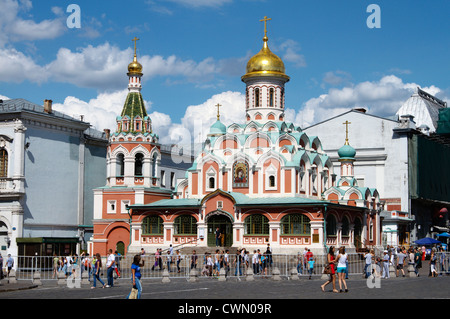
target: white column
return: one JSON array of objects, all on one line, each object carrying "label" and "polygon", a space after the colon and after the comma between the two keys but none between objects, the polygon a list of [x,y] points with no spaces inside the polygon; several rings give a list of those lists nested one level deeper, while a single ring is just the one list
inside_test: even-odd
[{"label": "white column", "polygon": [[14,130],[15,134],[14,143],[14,169],[13,178],[16,185],[16,191],[21,193],[25,193],[24,181],[25,177],[24,176],[24,163],[25,141],[25,136],[26,128],[20,120],[16,120]]}]

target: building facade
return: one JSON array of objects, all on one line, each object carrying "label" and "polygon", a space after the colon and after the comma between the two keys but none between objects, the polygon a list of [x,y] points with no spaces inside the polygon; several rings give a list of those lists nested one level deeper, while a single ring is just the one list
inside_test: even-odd
[{"label": "building facade", "polygon": [[143,66],[138,62],[135,49],[134,60],[128,65],[129,91],[122,112],[117,118],[117,126],[114,133],[108,132],[108,144],[106,158],[106,185],[94,189],[94,234],[90,240],[89,253],[95,253],[106,254],[109,249],[117,250],[122,254],[127,253],[131,241],[130,236],[130,217],[129,206],[157,201],[163,199],[170,199],[176,187],[176,181],[180,178],[184,178],[187,169],[192,163],[191,153],[185,154],[174,146],[160,145],[158,135],[153,132],[151,120],[147,113],[141,93],[142,86],[141,82]]},{"label": "building facade", "polygon": [[[248,61],[246,73],[242,78],[246,88],[246,113],[243,123],[236,123],[226,126],[220,121],[220,112],[211,128],[202,150],[196,157],[185,178],[179,181],[173,198],[131,205],[131,238],[130,251],[153,250],[170,244],[183,247],[216,247],[216,230],[221,234],[219,245],[225,247],[245,247],[249,249],[265,249],[268,243],[278,252],[297,252],[305,246],[321,253],[330,246],[345,246],[351,249],[370,246],[377,247],[381,244],[381,225],[379,215],[381,208],[378,192],[372,189],[366,192],[354,188],[338,201],[324,197],[329,189],[349,188],[344,184],[337,185],[332,161],[324,151],[321,141],[317,136],[307,134],[299,127],[284,120],[285,84],[291,79],[286,75],[283,61],[269,49],[266,29],[262,50]],[[340,165],[348,167],[347,158]]]},{"label": "building facade", "polygon": [[86,246],[86,240],[92,232],[93,195],[90,189],[102,185],[106,176],[104,166],[107,141],[103,133],[91,129],[89,123],[68,116],[52,110],[52,100],[46,100],[43,106],[32,103],[22,99],[0,101],[0,159],[1,163],[0,184],[0,246],[2,255],[9,254],[13,256],[66,254],[77,253]]}]

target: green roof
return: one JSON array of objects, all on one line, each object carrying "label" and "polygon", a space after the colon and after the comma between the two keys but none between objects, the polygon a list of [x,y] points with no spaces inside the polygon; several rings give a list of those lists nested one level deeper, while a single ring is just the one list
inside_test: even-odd
[{"label": "green roof", "polygon": [[[146,110],[143,98],[140,92],[129,92],[126,99],[121,115],[121,119],[126,116],[130,119],[130,132],[134,132],[134,121],[135,117],[139,116],[143,120],[148,116]],[[142,128],[142,134],[147,132],[144,125]]]}]

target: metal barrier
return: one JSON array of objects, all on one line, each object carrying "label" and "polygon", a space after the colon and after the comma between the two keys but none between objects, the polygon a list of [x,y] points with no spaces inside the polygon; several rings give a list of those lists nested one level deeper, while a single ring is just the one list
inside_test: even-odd
[{"label": "metal barrier", "polygon": [[[278,268],[280,277],[289,278],[293,273],[303,277],[322,276],[327,256],[318,254],[313,257],[314,262],[312,268],[300,255],[275,254],[265,256],[268,258],[262,263],[254,263],[253,254],[249,254],[245,257],[240,258],[233,254],[228,254],[228,264],[219,263],[219,268],[216,267],[215,254],[208,255],[164,255],[157,261],[154,255],[141,257],[145,265],[141,267],[142,279],[160,279],[164,277],[166,270],[168,278],[181,278],[190,279],[191,271],[195,267],[199,278],[216,277],[220,276],[220,267],[225,268],[226,276],[240,279],[248,275],[251,269],[255,278],[269,278],[273,276],[273,270]],[[13,257],[15,262],[14,267],[17,280],[32,280],[34,273],[39,271],[41,280],[58,280],[58,273],[63,273],[66,277],[75,274],[78,269],[81,275],[86,272],[87,277],[92,280],[92,266],[85,267],[85,259],[80,257],[76,259],[72,258],[73,262],[65,266],[61,261],[67,257],[35,256],[31,257],[25,256]],[[363,254],[348,254],[347,270],[349,275],[364,275],[365,262]],[[119,258],[118,272],[114,272],[115,278],[129,280],[131,276],[131,265],[133,261],[133,256],[124,256]],[[435,267],[438,274],[450,274],[450,253],[438,253]],[[106,265],[106,257],[102,257],[102,268],[100,272],[101,278],[105,281],[107,274]],[[429,260],[422,261],[422,267],[427,267]],[[6,274],[6,263],[4,259],[4,273]],[[89,257],[89,263],[92,263],[92,257]],[[407,266],[408,261],[404,260]],[[224,258],[227,256],[219,255]]]}]

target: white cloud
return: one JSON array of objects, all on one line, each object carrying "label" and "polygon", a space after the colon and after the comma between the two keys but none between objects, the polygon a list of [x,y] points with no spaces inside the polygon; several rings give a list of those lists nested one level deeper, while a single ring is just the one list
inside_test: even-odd
[{"label": "white cloud", "polygon": [[23,54],[23,53],[11,48],[12,49],[0,49],[0,81],[5,82],[20,83],[26,80],[36,83],[42,83],[48,80],[48,74],[46,68],[38,65],[34,62],[32,58]]},{"label": "white cloud", "polygon": [[64,22],[64,17],[58,15],[58,11],[54,9],[51,11],[57,15],[54,19],[47,19],[40,22],[36,22],[30,19],[24,19],[20,15],[32,9],[32,2],[28,0],[0,0],[0,47],[11,41],[20,41],[24,40],[29,41],[48,39],[53,39],[62,35],[66,29]]},{"label": "white cloud", "polygon": [[[414,92],[421,85],[414,83],[404,83],[402,79],[392,75],[382,77],[379,81],[367,81],[359,83],[355,85],[350,85],[339,89],[335,88],[329,89],[327,93],[311,99],[304,103],[303,108],[296,114],[294,122],[299,126],[306,127],[329,118],[347,111],[354,108],[365,108],[370,114],[387,117],[394,116],[396,112],[401,106]],[[441,90],[434,86],[421,88],[433,95],[438,94]]]},{"label": "white cloud", "polygon": [[[53,108],[68,115],[78,118],[83,115],[85,121],[90,123],[92,126],[101,131],[107,128],[115,132],[116,124],[116,117],[120,115],[122,111],[128,91],[127,89],[124,90],[116,91],[112,93],[101,93],[94,99],[92,99],[87,102],[72,96],[68,96],[63,103],[54,103]],[[143,101],[146,105],[147,110],[150,108],[152,103],[148,101]]]}]

